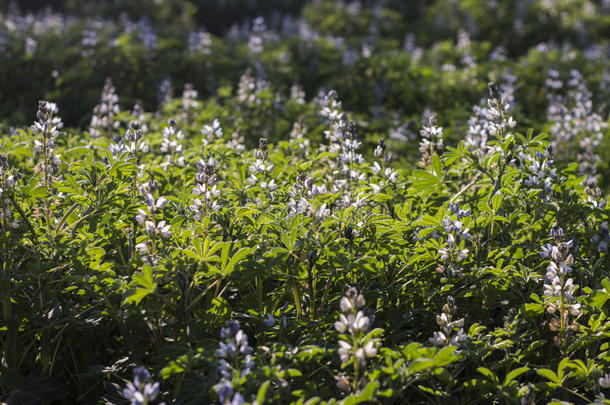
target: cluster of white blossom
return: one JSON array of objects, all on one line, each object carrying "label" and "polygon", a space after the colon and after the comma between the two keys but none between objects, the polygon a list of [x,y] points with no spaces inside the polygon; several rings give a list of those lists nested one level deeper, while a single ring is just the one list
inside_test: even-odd
[{"label": "cluster of white blossom", "polygon": [[550,231],[550,235],[555,241],[554,245],[548,243],[542,246],[540,255],[544,258],[550,258],[551,260],[546,270],[544,285],[544,294],[546,297],[546,308],[548,313],[556,316],[551,320],[550,327],[551,330],[559,333],[555,338],[555,343],[560,344],[565,343],[565,336],[568,330],[577,330],[579,325],[570,322],[570,316],[576,316],[580,315],[580,304],[576,302],[574,295],[576,287],[573,278],[567,276],[573,271],[571,267],[574,262],[574,260],[571,250],[573,246],[573,240],[563,241],[563,231],[561,227],[552,227]]},{"label": "cluster of white blossom", "polygon": [[173,98],[173,89],[170,78],[164,78],[159,85],[157,96],[158,110],[161,111],[166,104]]},{"label": "cluster of white blossom", "polygon": [[197,90],[195,90],[193,84],[189,83],[186,83],[182,94],[182,104],[183,114],[182,118],[184,123],[190,123],[191,116],[192,112],[200,108],[201,103],[197,100],[198,94]]},{"label": "cluster of white blossom", "polygon": [[233,320],[229,320],[221,330],[220,334],[222,339],[216,352],[219,362],[217,370],[221,377],[220,382],[213,387],[218,396],[219,405],[240,405],[245,403],[245,399],[240,393],[236,391],[234,386],[237,381],[247,375],[254,369],[255,365],[252,354],[252,349],[248,343],[248,336],[240,327],[239,321]]},{"label": "cluster of white blossom", "polygon": [[10,172],[10,169],[7,155],[3,154],[0,154],[0,225],[4,231],[7,231],[9,227],[15,229],[19,227],[19,223],[13,216],[10,201],[8,197],[15,186],[16,179],[14,174]]},{"label": "cluster of white blossom", "polygon": [[204,146],[206,146],[211,143],[223,137],[223,130],[218,119],[214,119],[211,124],[204,124],[200,132],[203,136],[202,142]]},{"label": "cluster of white blossom", "polygon": [[447,235],[446,244],[438,251],[442,263],[436,268],[439,273],[445,272],[449,277],[460,277],[464,276],[463,269],[461,263],[468,257],[469,251],[465,246],[465,242],[471,238],[470,229],[463,226],[462,219],[471,215],[470,209],[461,209],[458,203],[449,203],[449,209],[450,215],[446,215],[442,222],[443,228]]},{"label": "cluster of white blossom", "polygon": [[204,30],[198,30],[190,32],[188,40],[188,46],[190,54],[196,54],[209,55],[211,52],[212,38],[210,33]]},{"label": "cluster of white blossom", "polygon": [[[473,107],[473,114],[468,121],[468,127],[465,139],[465,144],[471,147],[471,150],[481,159],[489,156],[494,152],[494,148],[488,145],[488,141],[494,138],[497,128],[494,123],[494,119],[499,114],[493,114],[487,98],[483,98],[479,104]],[[510,111],[515,100],[514,95],[514,85],[517,79],[510,71],[501,76],[498,90],[501,95],[503,106],[503,110],[508,113]],[[509,122],[510,127],[514,127],[515,123],[511,118]]]},{"label": "cluster of white blossom", "polygon": [[42,155],[42,159],[34,168],[35,173],[43,172],[42,184],[50,188],[55,181],[55,175],[58,171],[58,167],[61,163],[60,155],[54,153],[55,145],[55,140],[59,134],[59,130],[63,125],[61,119],[57,117],[58,109],[57,105],[53,103],[45,101],[39,101],[38,109],[36,115],[37,121],[35,121],[31,128],[33,133],[41,138],[34,140],[34,152]]},{"label": "cluster of white blossom", "polygon": [[469,338],[463,331],[464,319],[452,320],[457,310],[454,298],[450,296],[447,299],[447,303],[443,305],[442,313],[436,316],[436,324],[440,327],[440,331],[435,331],[429,341],[436,346],[443,346],[450,344],[459,347]]},{"label": "cluster of white blossom", "polygon": [[422,167],[426,166],[431,162],[432,156],[436,154],[444,148],[443,133],[443,128],[437,125],[436,117],[432,114],[429,118],[428,124],[423,126],[420,134],[422,138],[419,145],[419,151],[422,155],[421,159],[417,164]]},{"label": "cluster of white blossom", "polygon": [[264,49],[264,40],[267,32],[267,28],[263,17],[258,17],[253,21],[252,28],[250,34],[248,38],[248,48],[251,55],[254,55],[262,53]]},{"label": "cluster of white blossom", "polygon": [[314,200],[317,196],[327,194],[328,192],[325,185],[319,186],[315,185],[312,178],[305,173],[301,173],[297,178],[295,183],[289,191],[290,199],[287,206],[291,215],[301,214],[314,216],[320,220],[330,215],[330,210],[325,202],[317,208],[315,207]]},{"label": "cluster of white blossom", "polygon": [[378,184],[372,182],[369,184],[372,188],[375,194],[379,193],[386,186],[391,183],[395,183],[398,178],[398,172],[390,167],[387,166],[391,159],[391,153],[386,151],[386,147],[384,139],[380,138],[374,151],[374,155],[378,160],[373,163],[371,170],[374,174],[380,178],[380,180]]},{"label": "cluster of white blossom", "polygon": [[134,375],[133,382],[131,381],[127,382],[127,386],[123,390],[123,394],[124,398],[130,401],[130,405],[149,405],[153,403],[151,401],[155,400],[159,393],[160,387],[160,382],[155,382],[153,383],[149,382],[151,376],[149,371],[143,365],[134,369]]},{"label": "cluster of white blossom", "polygon": [[100,103],[94,107],[93,114],[90,123],[89,135],[94,138],[102,136],[109,137],[113,136],[114,132],[118,129],[120,122],[115,120],[115,116],[119,113],[119,98],[113,85],[112,80],[109,76],[105,82],[102,93]]},{"label": "cluster of white blossom", "polygon": [[267,178],[267,174],[272,172],[274,165],[268,161],[268,143],[266,138],[260,138],[258,147],[254,153],[255,160],[252,163],[249,168],[251,174],[247,181],[253,186],[258,184],[263,191],[271,191],[275,190],[277,186],[273,177],[269,181]]},{"label": "cluster of white blossom", "polygon": [[352,362],[354,369],[354,374],[352,378],[346,375],[340,375],[335,377],[338,388],[344,391],[356,390],[363,384],[364,376],[359,372],[365,367],[367,359],[374,358],[377,354],[379,343],[377,339],[371,337],[368,333],[369,329],[373,322],[370,316],[366,315],[364,310],[365,302],[364,296],[358,292],[355,288],[350,287],[340,301],[340,306],[341,312],[338,319],[334,324],[335,329],[342,335],[338,343],[339,347],[338,352],[340,359],[344,366]]},{"label": "cluster of white blossom", "polygon": [[290,133],[290,142],[296,145],[298,150],[303,153],[304,157],[308,155],[307,154],[311,144],[310,140],[306,136],[308,128],[302,121],[296,121],[293,125],[292,129]]},{"label": "cluster of white blossom", "polygon": [[158,263],[158,258],[156,248],[156,242],[158,237],[168,239],[172,237],[171,226],[164,220],[158,220],[157,217],[165,208],[167,204],[167,199],[163,197],[154,198],[154,193],[159,187],[158,181],[151,179],[139,187],[140,194],[143,196],[146,204],[146,209],[139,208],[135,219],[138,224],[144,227],[144,229],[149,238],[135,246],[137,251],[141,254],[144,261],[153,264]]},{"label": "cluster of white blossom", "polygon": [[142,155],[149,151],[149,144],[142,140],[144,131],[139,122],[140,121],[132,121],[124,137],[118,135],[113,137],[114,142],[109,145],[109,150],[113,157],[119,157],[126,153],[130,158],[135,158],[136,162],[135,162],[138,167],[138,177],[143,177],[144,164],[141,163]]},{"label": "cluster of white blossom", "polygon": [[553,183],[557,180],[557,175],[556,170],[553,166],[553,151],[551,145],[546,149],[544,154],[538,151],[535,152],[534,157],[528,157],[529,164],[528,168],[529,172],[528,178],[524,180],[524,184],[530,188],[542,190],[545,199],[547,202],[551,191]]},{"label": "cluster of white blossom", "polygon": [[163,129],[163,141],[160,149],[161,149],[162,154],[166,155],[166,159],[161,163],[161,167],[165,170],[171,165],[176,165],[180,167],[186,166],[183,153],[183,145],[179,142],[184,139],[184,134],[178,127],[176,120],[172,119],[168,119],[168,126]]},{"label": "cluster of white blossom", "polygon": [[365,175],[356,166],[364,163],[364,158],[358,151],[362,143],[357,138],[356,125],[352,122],[347,122],[345,113],[342,110],[342,103],[338,100],[336,91],[332,90],[321,100],[321,115],[328,121],[328,129],[324,131],[326,138],[329,142],[328,146],[322,145],[320,150],[327,150],[337,156],[336,160],[330,159],[326,160],[331,171],[329,181],[331,185],[331,191],[336,193],[339,192],[344,196],[350,197],[352,183],[361,181],[365,179]]},{"label": "cluster of white blossom", "polygon": [[192,201],[192,203],[189,208],[193,214],[196,220],[201,220],[201,218],[207,216],[210,211],[217,211],[220,207],[218,199],[221,193],[220,189],[217,186],[216,161],[211,158],[206,161],[202,159],[198,162],[198,172],[195,179],[197,184],[193,189],[193,195],[197,196]]},{"label": "cluster of white blossom", "polygon": [[[592,94],[588,89],[581,73],[575,70],[570,71],[570,75],[565,84],[561,79],[559,72],[555,70],[550,70],[548,76],[546,84],[550,90],[548,94],[547,121],[553,124],[550,126],[551,142],[556,152],[569,155],[572,150],[578,150],[576,157],[579,163],[579,172],[586,176],[586,183],[591,186],[596,185],[599,177],[597,167],[600,159],[596,152],[608,125],[597,112],[593,110]],[[568,90],[564,94],[558,93],[564,88]]]},{"label": "cluster of white blossom", "polygon": [[237,95],[239,102],[249,107],[262,104],[263,100],[259,97],[260,93],[267,91],[270,87],[270,83],[259,77],[253,77],[249,68],[245,73],[241,75],[238,87]]}]

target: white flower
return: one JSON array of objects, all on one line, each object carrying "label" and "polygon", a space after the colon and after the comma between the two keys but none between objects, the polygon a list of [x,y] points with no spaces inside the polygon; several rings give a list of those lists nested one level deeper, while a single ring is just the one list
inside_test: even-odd
[{"label": "white flower", "polygon": [[446,313],[445,314],[444,312],[439,315],[436,316],[436,321],[438,325],[442,327],[448,324],[449,322],[449,320]]},{"label": "white flower", "polygon": [[161,197],[156,201],[155,206],[155,208],[158,209],[164,209],[166,205],[166,201],[167,202],[165,197]]},{"label": "white flower", "polygon": [[347,330],[347,326],[346,323],[345,323],[340,320],[341,321],[335,321],[334,326],[338,333],[343,333]]},{"label": "white flower", "polygon": [[384,174],[388,181],[394,183],[396,182],[398,177],[398,173],[394,170],[388,167],[388,168],[385,169]]},{"label": "white flower", "polygon": [[458,346],[462,343],[466,341],[468,338],[468,336],[464,333],[462,329],[460,329],[457,333],[457,335],[451,338],[451,344]]},{"label": "white flower", "polygon": [[261,186],[262,190],[267,190],[272,191],[276,189],[277,187],[273,178],[268,184],[266,181],[262,181],[261,184]]},{"label": "white flower", "polygon": [[346,392],[350,390],[351,386],[349,381],[346,377],[342,375],[343,376],[336,376],[334,377],[337,382],[337,387],[342,391]]},{"label": "white flower", "polygon": [[138,209],[138,214],[135,218],[138,223],[138,224],[142,225],[148,216],[148,215],[144,210],[140,209]]},{"label": "white flower", "polygon": [[598,381],[601,388],[610,388],[610,374],[606,374],[604,377],[600,377]]},{"label": "white flower", "polygon": [[170,225],[165,225],[165,221],[161,221],[157,226],[157,230],[161,235],[162,237],[166,238],[170,238],[172,234],[170,231]]},{"label": "white flower", "polygon": [[340,301],[340,308],[342,312],[346,313],[352,310],[353,309],[353,305],[351,300],[347,297],[342,297],[342,299]]},{"label": "white flower", "polygon": [[218,119],[214,119],[211,125],[204,125],[201,130],[201,134],[205,136],[208,139],[206,140],[210,140],[214,137],[218,138],[222,138],[223,134],[223,131]]},{"label": "white flower", "polygon": [[466,259],[468,255],[469,250],[467,249],[461,249],[463,250],[459,250],[458,253],[457,259],[458,261],[462,261]]},{"label": "white flower", "polygon": [[34,152],[39,153],[40,151],[41,153],[44,148],[44,144],[38,140],[34,140]]},{"label": "white flower", "polygon": [[330,209],[326,208],[327,206],[327,204],[325,203],[323,204],[322,204],[316,213],[316,218],[320,219],[321,220],[330,215]]},{"label": "white flower", "polygon": [[15,185],[15,179],[14,175],[11,175],[7,177],[5,182],[7,187],[9,188],[13,188]]},{"label": "white flower", "polygon": [[161,221],[156,225],[151,221],[145,221],[145,228],[146,232],[150,235],[156,234],[160,234],[164,238],[170,238],[172,234],[170,230],[170,224],[166,225],[166,221]]},{"label": "white flower", "polygon": [[366,331],[369,327],[370,321],[368,317],[364,315],[363,311],[358,311],[355,318],[353,322],[353,327],[355,330]]},{"label": "white flower", "polygon": [[338,352],[342,363],[346,363],[349,360],[352,347],[348,342],[341,340],[338,341],[340,348],[339,346]]},{"label": "white flower", "polygon": [[435,331],[433,334],[433,337],[429,339],[429,340],[433,345],[440,346],[444,345],[447,341],[447,339],[444,333],[439,331]]},{"label": "white flower", "polygon": [[363,207],[365,205],[367,196],[365,196],[360,193],[357,197],[356,195],[356,201],[355,201],[350,205],[358,209],[359,208]]},{"label": "white flower", "polygon": [[268,313],[267,316],[263,322],[265,326],[270,327],[272,327],[275,323],[276,321],[272,314]]},{"label": "white flower", "polygon": [[156,228],[154,222],[150,221],[146,221],[145,224],[145,231],[150,235],[154,234],[156,230]]},{"label": "white flower", "polygon": [[372,170],[374,174],[378,174],[382,169],[378,162],[376,160],[371,167],[371,171]]},{"label": "white flower", "polygon": [[298,203],[297,210],[298,213],[303,213],[307,214],[310,210],[310,205],[307,199],[301,197]]},{"label": "white flower", "polygon": [[369,340],[365,346],[364,348],[364,352],[366,356],[366,357],[370,358],[374,357],[377,353],[377,348],[374,341],[373,340]]},{"label": "white flower", "polygon": [[312,188],[311,193],[313,197],[315,197],[319,195],[327,194],[328,192],[328,191],[325,185],[317,186],[314,185]]}]

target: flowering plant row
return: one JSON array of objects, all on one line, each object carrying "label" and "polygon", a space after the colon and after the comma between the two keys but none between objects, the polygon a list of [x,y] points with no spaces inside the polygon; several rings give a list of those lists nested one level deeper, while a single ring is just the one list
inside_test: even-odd
[{"label": "flowering plant row", "polygon": [[[243,85],[238,104],[200,101],[194,89],[155,117],[139,108],[120,112],[117,93],[109,79],[88,131],[64,129],[58,104],[40,101],[33,126],[8,132],[0,139],[1,319],[0,399],[9,403],[37,403],[44,401],[150,404],[155,403],[372,403],[439,402],[575,403],[604,402],[610,386],[608,212],[599,180],[597,151],[607,123],[587,105],[554,104],[587,115],[586,123],[569,117],[556,118],[563,131],[523,130],[512,114],[510,87],[490,83],[462,141],[450,142],[433,114],[419,132],[418,168],[402,168],[384,137],[371,144],[360,136],[364,124],[345,109],[337,92],[291,106],[297,115],[288,138],[272,143],[277,128],[272,121],[249,122],[270,93]],[[249,124],[270,135],[249,148],[241,132]],[[589,94],[576,76],[574,93]]]}]

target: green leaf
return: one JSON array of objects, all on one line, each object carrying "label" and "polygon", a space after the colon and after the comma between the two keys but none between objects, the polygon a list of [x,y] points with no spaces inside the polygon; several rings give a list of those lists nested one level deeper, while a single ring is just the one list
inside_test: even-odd
[{"label": "green leaf", "polygon": [[543,313],[544,313],[544,305],[539,303],[529,303],[524,305],[524,310],[526,314],[535,315],[539,315]]},{"label": "green leaf", "polygon": [[231,274],[233,271],[237,263],[247,256],[250,253],[251,249],[246,247],[245,247],[243,248],[242,248],[233,255],[231,259],[226,265],[227,266],[223,266],[222,271],[223,275],[227,276]]},{"label": "green leaf", "polygon": [[257,394],[256,404],[259,405],[263,404],[264,402],[267,390],[270,384],[269,380],[263,383],[260,387]]},{"label": "green leaf", "polygon": [[567,358],[563,358],[559,364],[558,369],[557,375],[560,380],[560,383],[564,381],[566,376],[565,372],[567,368],[571,366],[571,361],[570,359],[566,357]]},{"label": "green leaf", "polygon": [[359,394],[353,394],[344,399],[341,403],[343,405],[352,405],[359,404],[365,402],[370,401],[374,398],[376,389],[380,386],[378,381],[370,381],[366,386]]},{"label": "green leaf", "polygon": [[487,202],[483,201],[480,201],[478,205],[479,210],[480,210],[491,215],[493,215],[493,211],[492,209]]},{"label": "green leaf", "polygon": [[125,304],[130,304],[132,303],[138,305],[140,301],[151,293],[148,289],[142,288],[136,288],[132,290],[129,290],[128,294],[125,300],[124,301]]},{"label": "green leaf", "polygon": [[414,178],[413,187],[418,191],[422,191],[436,185],[440,182],[440,179],[433,174],[429,172],[422,170],[414,170],[412,174]]},{"label": "green leaf", "polygon": [[561,380],[557,374],[551,370],[549,369],[543,368],[537,370],[537,374],[548,379],[549,380],[559,385],[561,385]]},{"label": "green leaf", "polygon": [[606,278],[601,281],[601,283],[602,285],[606,291],[606,292],[610,294],[610,279]]},{"label": "green leaf", "polygon": [[527,368],[526,366],[515,369],[508,373],[504,381],[503,386],[507,386],[511,381],[530,370],[528,367]]},{"label": "green leaf", "polygon": [[44,198],[48,197],[49,194],[46,186],[41,185],[36,187],[31,190],[30,197],[37,198]]},{"label": "green leaf", "polygon": [[442,176],[442,171],[441,162],[439,157],[436,153],[432,158],[432,166],[434,171],[436,175],[436,177],[441,178]]},{"label": "green leaf", "polygon": [[144,288],[150,290],[148,291],[154,292],[156,285],[153,280],[152,269],[150,266],[144,266],[141,272],[134,273],[132,277],[132,281]]},{"label": "green leaf", "polygon": [[496,193],[493,198],[492,201],[492,205],[493,211],[494,213],[498,211],[501,205],[503,200],[503,196],[499,193]]},{"label": "green leaf", "polygon": [[595,290],[590,296],[586,298],[587,304],[599,310],[603,309],[606,303],[610,298],[610,294],[602,290]]},{"label": "green leaf", "polygon": [[493,382],[497,384],[499,383],[499,381],[496,375],[489,369],[484,367],[480,367],[476,369],[478,370],[477,371],[486,377]]}]

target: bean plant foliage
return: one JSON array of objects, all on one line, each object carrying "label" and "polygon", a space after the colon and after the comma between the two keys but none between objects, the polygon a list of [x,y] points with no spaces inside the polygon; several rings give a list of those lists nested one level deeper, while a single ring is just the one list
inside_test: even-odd
[{"label": "bean plant foliage", "polygon": [[534,129],[516,119],[514,81],[508,74],[486,85],[469,121],[444,127],[451,120],[426,110],[407,148],[375,125],[373,116],[351,112],[342,102],[343,93],[328,89],[307,100],[296,86],[288,96],[249,68],[234,88],[222,87],[214,97],[201,99],[193,85],[187,85],[180,99],[167,94],[156,113],[145,112],[141,106],[121,110],[118,89],[108,76],[89,125],[84,128],[64,128],[61,104],[40,100],[31,126],[0,128],[0,398],[3,404],[71,403],[192,404],[359,404],[450,403],[563,404],[610,403],[610,265],[608,255],[610,237],[600,149],[607,135],[607,117],[593,105],[594,97],[579,71],[550,71],[546,80],[547,118],[529,117],[524,122],[543,122]]}]

